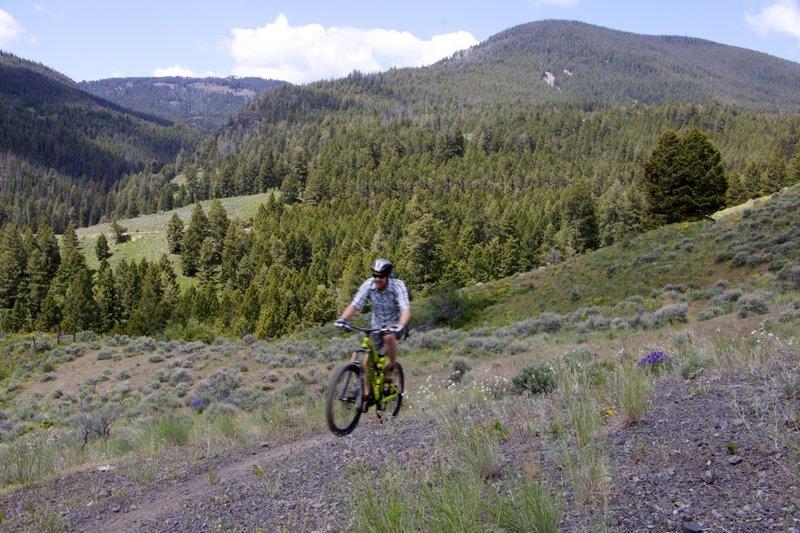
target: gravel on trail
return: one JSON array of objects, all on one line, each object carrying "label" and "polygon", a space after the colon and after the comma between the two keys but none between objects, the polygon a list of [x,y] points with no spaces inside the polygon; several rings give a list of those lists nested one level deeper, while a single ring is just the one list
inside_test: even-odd
[{"label": "gravel on trail", "polygon": [[[596,531],[605,522],[606,530],[624,532],[800,532],[800,485],[796,463],[800,445],[796,429],[788,428],[795,450],[779,439],[775,405],[795,406],[796,400],[776,402],[777,389],[764,387],[763,379],[729,376],[695,382],[673,377],[661,378],[643,419],[636,425],[612,424],[605,426],[601,440],[608,457],[608,498],[606,506],[578,505],[568,476],[557,457],[563,445],[551,435],[532,436],[513,432],[501,443],[502,465],[494,485],[517,474],[533,456],[540,465],[539,475],[560,491],[564,506],[559,525],[560,531]],[[276,442],[211,461],[196,461],[146,484],[136,483],[135,469],[145,465],[93,467],[0,494],[0,507],[5,517],[0,526],[15,531],[34,531],[37,521],[24,518],[40,510],[56,513],[61,530],[86,532],[309,531],[353,531],[352,478],[369,475],[385,464],[418,465],[443,452],[442,431],[432,421],[407,417],[381,424],[369,413],[351,435],[341,438],[321,432],[292,441]],[[512,406],[489,414],[511,428],[523,414]]]}]

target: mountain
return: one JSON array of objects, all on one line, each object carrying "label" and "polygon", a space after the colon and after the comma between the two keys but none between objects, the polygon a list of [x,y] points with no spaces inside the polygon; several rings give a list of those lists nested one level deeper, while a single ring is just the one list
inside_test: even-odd
[{"label": "mountain", "polygon": [[181,151],[192,152],[200,136],[191,129],[166,119],[127,109],[82,90],[72,80],[44,66],[4,53],[0,53],[0,171],[0,219],[5,216],[18,223],[37,221],[40,216],[50,217],[56,211],[79,223],[97,222],[105,203],[105,195],[123,176],[145,170],[155,171],[172,162]]},{"label": "mountain", "polygon": [[622,104],[632,102],[651,104],[668,102],[719,103],[764,111],[791,112],[800,109],[800,64],[753,51],[690,37],[640,35],[572,21],[540,21],[517,26],[497,34],[478,45],[426,69],[431,79],[439,80],[438,85],[453,90],[436,92],[467,95],[485,103],[529,100],[542,102],[553,101]]},{"label": "mountain", "polygon": [[115,78],[80,83],[78,87],[90,93],[116,103],[127,108],[134,109],[189,125],[205,131],[212,131],[223,125],[233,116],[239,113],[246,104],[264,93],[286,85],[286,82],[256,78],[210,78],[161,77],[157,78]]}]

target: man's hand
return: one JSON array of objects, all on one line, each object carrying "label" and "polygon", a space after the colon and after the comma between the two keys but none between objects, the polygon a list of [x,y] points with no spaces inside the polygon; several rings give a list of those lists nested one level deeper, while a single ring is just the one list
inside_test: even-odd
[{"label": "man's hand", "polygon": [[403,332],[405,330],[405,326],[401,323],[397,323],[389,327],[388,330],[393,333],[397,336],[400,336]]},{"label": "man's hand", "polygon": [[334,322],[334,326],[339,329],[347,329],[348,325],[346,320],[340,318],[335,321]]}]

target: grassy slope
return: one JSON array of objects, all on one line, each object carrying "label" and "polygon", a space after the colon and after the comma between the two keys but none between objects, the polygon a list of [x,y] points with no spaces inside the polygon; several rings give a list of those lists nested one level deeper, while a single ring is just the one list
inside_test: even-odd
[{"label": "grassy slope", "polygon": [[[90,268],[97,269],[99,265],[94,251],[97,239],[101,233],[106,235],[113,255],[108,262],[113,266],[123,258],[136,261],[157,259],[168,252],[166,238],[166,229],[170,219],[176,213],[188,225],[194,205],[190,205],[172,210],[118,221],[120,225],[128,230],[131,240],[121,244],[114,244],[111,223],[104,223],[76,230],[83,251],[87,259]],[[266,202],[271,192],[261,194],[219,199],[231,219],[245,220],[253,217],[261,204]],[[190,279],[181,275],[179,256],[168,254],[181,284],[191,283]],[[212,200],[200,202],[207,214]]]},{"label": "grassy slope", "polygon": [[[800,203],[800,186],[751,209],[735,210],[716,221],[673,225],[632,238],[624,243],[552,266],[465,290],[466,298],[488,303],[464,329],[441,328],[415,332],[403,347],[402,358],[407,378],[406,416],[414,417],[429,388],[441,385],[459,361],[470,368],[471,381],[511,379],[530,359],[557,358],[580,351],[611,362],[622,353],[635,358],[657,349],[678,350],[676,341],[692,343],[687,356],[701,361],[720,357],[748,341],[752,331],[768,329],[790,339],[797,335],[798,291],[776,291],[775,272],[800,264],[800,228],[794,228]],[[169,421],[167,430],[186,423],[185,436],[171,437],[176,445],[189,445],[188,457],[200,456],[210,437],[207,424],[226,423],[224,442],[233,447],[268,439],[324,430],[320,396],[331,370],[355,346],[357,338],[338,336],[328,327],[271,342],[220,340],[212,345],[114,337],[55,345],[54,339],[39,335],[39,346],[48,341],[51,347],[32,352],[30,338],[6,337],[0,341],[0,447],[17,436],[28,439],[50,424],[67,441],[52,440],[63,447],[80,423],[80,406],[91,405],[93,415],[105,409],[120,409],[123,414],[108,443],[98,440],[85,450],[63,455],[34,447],[37,469],[27,466],[23,477],[11,477],[12,459],[31,466],[25,454],[3,457],[8,467],[0,468],[0,484],[26,483],[85,462],[153,453],[164,445],[163,427],[146,422],[169,413],[187,413],[190,400],[211,389],[216,396],[226,382],[239,381],[230,403],[213,404],[209,410],[225,418],[192,417],[186,422]],[[719,306],[713,299],[723,290],[764,295],[766,311],[739,318],[741,303]],[[123,222],[134,234],[152,230],[169,218],[167,214]],[[560,331],[539,334],[528,327],[544,314],[558,315]],[[675,304],[689,306],[682,320],[657,322],[652,318]],[[259,198],[246,198],[225,205],[233,216],[247,216]],[[597,317],[618,321],[616,326],[595,326]],[[647,317],[645,327],[630,325],[631,317]],[[735,268],[733,256],[748,259]],[[426,302],[414,303],[421,312]]]}]

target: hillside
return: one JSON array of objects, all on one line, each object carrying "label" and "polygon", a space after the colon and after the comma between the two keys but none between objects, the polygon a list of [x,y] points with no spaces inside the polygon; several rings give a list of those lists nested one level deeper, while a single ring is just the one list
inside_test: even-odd
[{"label": "hillside", "polygon": [[200,78],[160,77],[158,78],[119,78],[82,82],[78,86],[83,90],[124,107],[175,121],[209,132],[218,129],[241,111],[247,103],[267,92],[288,84],[275,80],[266,80],[259,78]]},{"label": "hillside", "polygon": [[[755,531],[788,529],[797,519],[798,397],[798,321],[800,317],[800,231],[797,225],[800,188],[794,187],[711,221],[671,225],[559,264],[468,288],[458,293],[413,300],[417,324],[445,302],[462,304],[462,327],[417,327],[401,349],[407,392],[399,419],[381,424],[367,416],[351,437],[339,439],[325,432],[320,402],[330,370],[346,358],[359,339],[339,336],[326,326],[274,341],[220,339],[207,343],[81,334],[75,342],[45,336],[3,338],[0,417],[0,505],[2,525],[13,530],[194,530],[198,528],[356,531],[377,523],[399,530],[445,530],[455,508],[459,530],[529,531],[550,522],[563,531]],[[662,366],[636,362],[661,353]]]},{"label": "hillside", "polygon": [[0,212],[11,221],[36,227],[41,216],[63,230],[67,218],[78,224],[97,222],[106,203],[106,196],[124,176],[146,170],[156,172],[175,160],[179,152],[193,152],[200,136],[187,127],[176,125],[169,120],[130,110],[81,90],[74,82],[48,68],[5,53],[0,54]]}]

